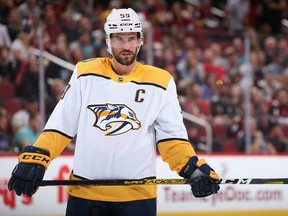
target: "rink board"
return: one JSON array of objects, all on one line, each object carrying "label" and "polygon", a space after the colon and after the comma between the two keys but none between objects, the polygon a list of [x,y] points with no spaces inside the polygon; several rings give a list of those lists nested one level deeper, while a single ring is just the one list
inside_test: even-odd
[{"label": "rink board", "polygon": [[[280,216],[288,215],[288,185],[221,185],[221,189],[218,194],[205,198],[194,198],[190,190],[190,185],[158,185],[158,215],[161,216],[203,216],[207,215],[214,216],[218,215],[224,216],[233,214],[233,216],[244,215],[258,215],[264,216],[273,215]],[[64,187],[59,186],[45,187],[41,187],[35,195],[31,198],[22,196],[18,198],[15,193],[7,191],[7,183],[12,170],[17,162],[17,156],[8,155],[10,156],[0,155],[0,162],[1,171],[0,180],[0,216],[57,216],[64,215],[67,201],[67,194]],[[288,170],[286,166],[288,163],[288,156],[261,156],[255,155],[251,156],[231,155],[202,155],[221,177],[226,178],[243,178],[247,177],[258,178],[284,178],[288,177]],[[65,155],[59,157],[53,161],[45,175],[45,179],[67,179],[73,163],[73,156],[69,155]],[[162,161],[160,156],[157,161],[157,178],[180,178],[177,174],[170,171],[168,165]]]}]

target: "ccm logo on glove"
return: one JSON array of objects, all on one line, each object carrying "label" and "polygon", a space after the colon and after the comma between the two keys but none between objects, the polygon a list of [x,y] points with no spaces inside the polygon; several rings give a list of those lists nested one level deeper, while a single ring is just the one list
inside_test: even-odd
[{"label": "ccm logo on glove", "polygon": [[20,155],[19,160],[20,163],[35,163],[43,165],[45,168],[46,170],[51,160],[50,157],[42,154],[36,153],[25,152]]}]

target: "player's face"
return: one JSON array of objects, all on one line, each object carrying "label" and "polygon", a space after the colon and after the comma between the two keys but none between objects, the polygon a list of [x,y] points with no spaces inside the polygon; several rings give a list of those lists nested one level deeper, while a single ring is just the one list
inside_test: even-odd
[{"label": "player's face", "polygon": [[112,35],[111,40],[111,47],[113,55],[117,62],[118,62],[123,65],[130,65],[135,61],[138,43],[140,42],[138,38],[137,37],[137,33],[116,33]]}]

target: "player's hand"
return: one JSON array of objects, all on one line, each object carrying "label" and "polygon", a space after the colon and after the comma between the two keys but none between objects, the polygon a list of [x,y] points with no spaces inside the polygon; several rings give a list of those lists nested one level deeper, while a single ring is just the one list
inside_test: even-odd
[{"label": "player's hand", "polygon": [[19,197],[22,193],[30,197],[35,193],[38,187],[39,182],[43,179],[45,172],[51,160],[48,152],[42,149],[32,146],[28,146],[24,148],[23,153],[19,157],[19,163],[15,167],[11,175],[12,175],[8,183],[8,188],[10,191],[14,190]]},{"label": "player's hand", "polygon": [[220,177],[215,172],[207,163],[204,159],[198,159],[198,157],[194,156],[189,159],[189,160],[187,164],[183,167],[179,174],[184,178],[189,176],[190,180],[191,189],[194,196],[197,197],[205,197],[218,192],[220,188],[219,184],[220,182]]}]

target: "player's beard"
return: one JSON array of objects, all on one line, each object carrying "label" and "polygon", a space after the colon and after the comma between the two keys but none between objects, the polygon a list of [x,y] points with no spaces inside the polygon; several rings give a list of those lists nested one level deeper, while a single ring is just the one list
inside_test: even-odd
[{"label": "player's beard", "polygon": [[[117,62],[123,65],[129,66],[130,65],[135,61],[136,57],[136,56],[135,52],[129,51],[122,51],[115,55],[113,52],[113,55],[114,57]],[[124,52],[130,52],[131,55],[128,57],[123,57],[120,55]]]}]

